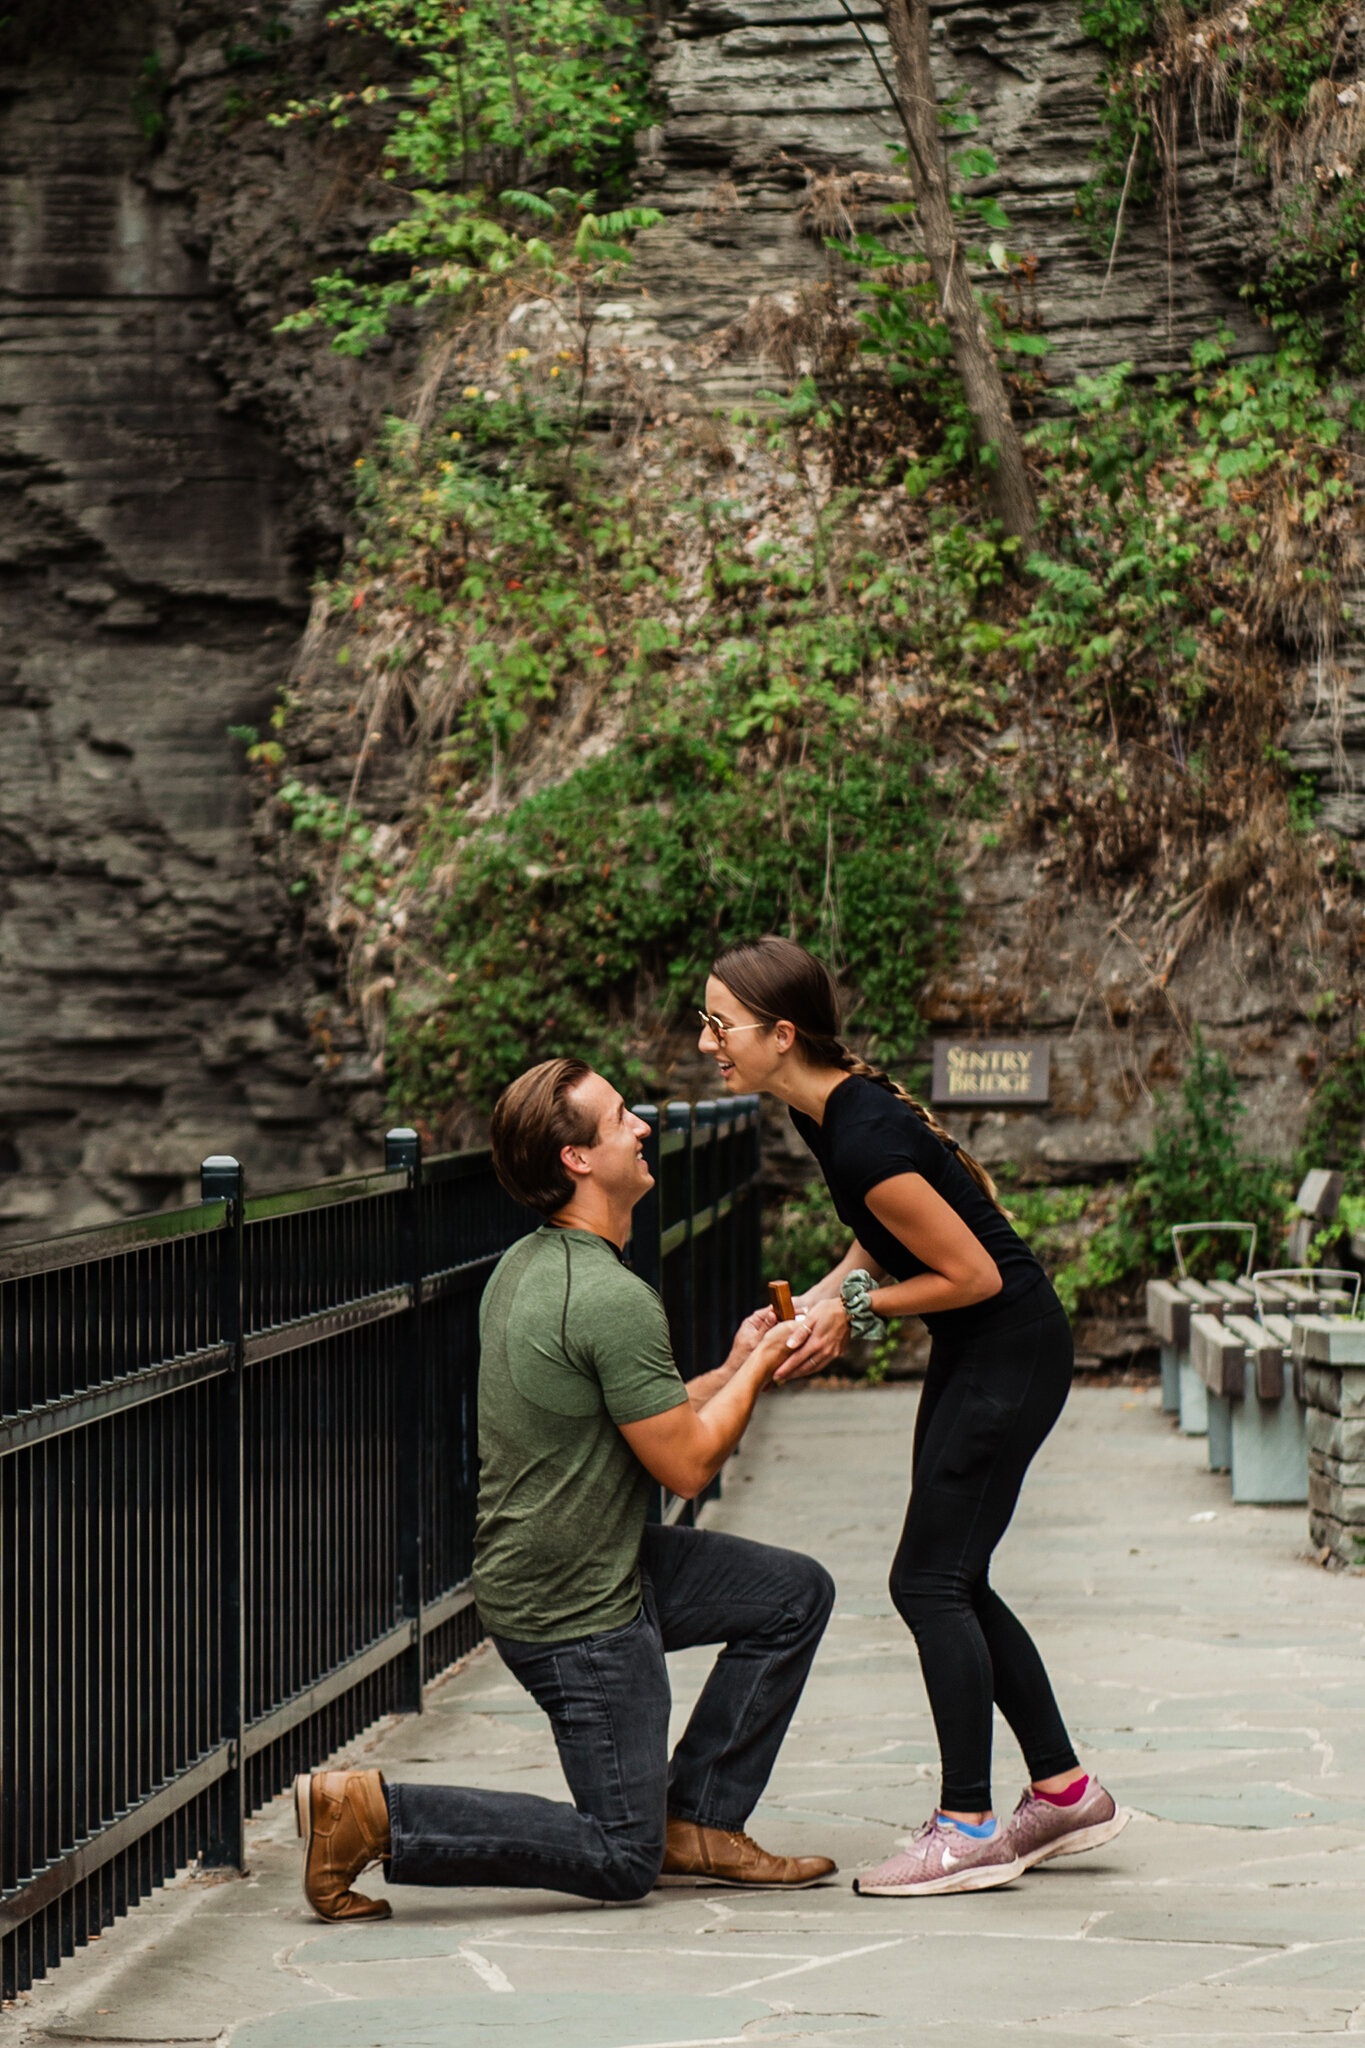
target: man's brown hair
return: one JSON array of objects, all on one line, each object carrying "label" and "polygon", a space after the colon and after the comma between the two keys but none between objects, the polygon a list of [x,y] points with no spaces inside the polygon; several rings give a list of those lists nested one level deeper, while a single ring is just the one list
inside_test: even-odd
[{"label": "man's brown hair", "polygon": [[559,1155],[564,1145],[591,1146],[597,1139],[597,1125],[591,1113],[571,1100],[572,1092],[593,1070],[581,1059],[563,1057],[542,1062],[511,1082],[498,1099],[491,1118],[492,1161],[500,1183],[515,1200],[545,1216],[552,1216],[570,1200],[574,1185]]}]

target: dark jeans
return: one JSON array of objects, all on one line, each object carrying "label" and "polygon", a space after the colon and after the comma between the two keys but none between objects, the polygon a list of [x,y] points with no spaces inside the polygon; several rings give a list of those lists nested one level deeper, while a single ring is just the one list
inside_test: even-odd
[{"label": "dark jeans", "polygon": [[1073,1347],[1069,1323],[1049,1283],[1041,1281],[1025,1299],[1005,1310],[978,1334],[955,1343],[934,1339],[916,1424],[910,1503],[889,1583],[893,1601],[915,1636],[942,1755],[941,1806],[966,1813],[991,1807],[992,1705],[997,1704],[1019,1742],[1034,1781],[1072,1768],[1077,1761],[1039,1654],[1026,1630],[988,1583],[988,1564],[1012,1517],[1026,1470],[1062,1410],[1071,1382]]},{"label": "dark jeans", "polygon": [[[409,1783],[387,1787],[391,1837],[389,1882],[427,1885],[487,1885],[544,1888],[600,1900],[633,1900],[649,1892],[662,1866],[667,1814],[725,1830],[742,1828],[767,1781],[832,1607],[834,1584],[822,1566],[804,1555],[710,1531],[652,1526],[646,1529],[641,1558],[644,1597],[640,1615],[622,1628],[551,1647],[494,1639],[505,1664],[549,1716],[573,1805],[527,1794]],[[667,1747],[670,1695],[664,1652],[715,1643],[724,1645],[670,1762]]]}]

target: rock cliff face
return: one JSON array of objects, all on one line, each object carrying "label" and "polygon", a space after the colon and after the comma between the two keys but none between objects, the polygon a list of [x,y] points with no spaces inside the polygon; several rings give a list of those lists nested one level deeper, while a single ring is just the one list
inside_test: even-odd
[{"label": "rock cliff face", "polygon": [[[896,168],[889,152],[901,134],[871,52],[891,68],[877,6],[851,0],[856,27],[835,0],[686,0],[663,29],[659,78],[667,97],[667,119],[646,139],[645,176],[669,225],[648,238],[637,272],[658,302],[661,327],[680,336],[695,334],[742,313],[750,296],[826,275],[820,211],[841,204],[876,226],[879,183]],[[1079,0],[1013,6],[942,0],[933,7],[935,70],[944,96],[964,93],[999,164],[999,175],[973,188],[994,193],[1010,216],[1012,245],[1037,256],[1037,315],[1055,349],[1048,366],[1054,381],[1129,358],[1150,374],[1187,364],[1190,340],[1228,323],[1248,347],[1261,337],[1238,296],[1248,249],[1268,233],[1263,189],[1215,145],[1183,174],[1178,240],[1168,249],[1164,225],[1150,217],[1129,216],[1108,277],[1073,210],[1098,132],[1100,50],[1079,31]]]},{"label": "rock cliff face", "polygon": [[236,1150],[259,1176],[311,1175],[343,1161],[328,1133],[305,1031],[310,975],[291,957],[286,903],[254,861],[242,754],[227,726],[262,721],[286,672],[305,602],[308,565],[297,544],[299,482],[274,435],[224,404],[224,384],[208,365],[233,312],[189,239],[190,208],[137,127],[135,99],[151,56],[168,75],[178,58],[171,0],[157,9],[68,10],[63,36],[34,38],[28,61],[11,69],[0,109],[0,711],[0,1223],[32,1235],[192,1196],[197,1161],[209,1150]]},{"label": "rock cliff face", "polygon": [[[374,127],[311,143],[260,118],[255,29],[283,36],[296,82],[373,60],[343,48],[315,0],[262,8],[151,0],[139,11],[69,3],[43,15],[0,97],[0,706],[0,1229],[28,1236],[190,1196],[205,1151],[236,1150],[261,1185],[373,1157],[384,1119],[377,1085],[362,1064],[324,1078],[308,1036],[311,998],[336,967],[301,951],[285,895],[254,856],[242,755],[226,727],[261,724],[290,667],[310,574],[345,532],[348,470],[385,407],[408,401],[411,360],[401,344],[358,365],[271,332],[316,272],[352,257],[384,215]],[[875,224],[898,131],[867,47],[835,0],[688,0],[662,10],[658,74],[667,113],[642,140],[642,186],[666,223],[644,240],[616,330],[688,404],[731,403],[771,380],[761,362],[707,346],[754,298],[828,275],[820,225],[833,207]],[[1163,986],[1141,934],[1053,891],[1021,857],[983,853],[969,876],[968,953],[931,996],[937,1025],[1045,1028],[1055,1039],[1056,1114],[981,1121],[973,1142],[1055,1177],[1120,1167],[1144,1138],[1153,1090],[1178,1069],[1188,1019],[1201,1018],[1247,1074],[1259,1140],[1288,1147],[1301,1112],[1312,1038],[1293,993],[1227,942]],[[1177,229],[1132,217],[1107,274],[1072,213],[1096,130],[1098,51],[1079,33],[1075,0],[990,7],[949,0],[935,8],[936,61],[943,90],[967,89],[1001,167],[992,187],[1010,215],[1014,245],[1037,254],[1036,315],[1054,343],[1053,379],[1130,357],[1152,373],[1184,362],[1192,338],[1228,323],[1247,349],[1262,343],[1237,294],[1246,250],[1268,231],[1264,193],[1216,147],[1186,165]],[[851,0],[868,43],[885,48],[876,8]]]}]

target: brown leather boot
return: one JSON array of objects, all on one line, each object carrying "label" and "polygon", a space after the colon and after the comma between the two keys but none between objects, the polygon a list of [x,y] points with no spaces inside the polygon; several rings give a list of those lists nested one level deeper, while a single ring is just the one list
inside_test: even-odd
[{"label": "brown leather boot", "polygon": [[382,1776],[377,1770],[339,1770],[296,1777],[294,1791],[298,1832],[304,1843],[303,1893],[314,1912],[324,1921],[369,1920],[390,1917],[391,1908],[387,1901],[373,1899],[349,1889],[355,1876],[390,1852],[389,1820]]},{"label": "brown leather boot", "polygon": [[835,1873],[837,1866],[829,1857],[782,1857],[765,1852],[746,1832],[708,1828],[670,1816],[667,1822],[666,1845],[660,1884],[722,1885],[752,1888],[802,1888],[815,1885]]}]

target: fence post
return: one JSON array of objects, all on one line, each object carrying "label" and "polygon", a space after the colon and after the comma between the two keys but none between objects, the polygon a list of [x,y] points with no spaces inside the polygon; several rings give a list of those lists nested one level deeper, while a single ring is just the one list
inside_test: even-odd
[{"label": "fence post", "polygon": [[763,1231],[761,1185],[762,1163],[762,1099],[756,1093],[737,1098],[749,1117],[751,1135],[748,1150],[748,1170],[749,1186],[744,1199],[748,1220],[746,1236],[747,1283],[755,1304],[762,1301],[764,1290],[762,1235]]},{"label": "fence post", "polygon": [[204,1850],[205,1865],[245,1869],[246,1774],[243,1741],[246,1722],[244,1448],[244,1344],[243,1261],[244,1179],[241,1164],[230,1155],[211,1155],[201,1163],[201,1200],[226,1200],[227,1209],[219,1239],[217,1268],[219,1337],[231,1352],[231,1365],[220,1381],[217,1458],[218,1465],[220,1570],[219,1727],[229,1747],[229,1770],[217,1788],[218,1832]]},{"label": "fence post", "polygon": [[661,1284],[660,1238],[661,1234],[659,1133],[659,1110],[652,1105],[635,1105],[630,1112],[649,1125],[649,1132],[643,1142],[645,1158],[655,1184],[636,1206],[633,1215],[630,1243],[631,1265],[635,1273],[658,1292]]},{"label": "fence post", "polygon": [[397,1552],[399,1612],[411,1629],[411,1643],[401,1662],[399,1683],[399,1711],[424,1711],[422,1615],[424,1582],[424,1529],[427,1485],[426,1460],[426,1400],[423,1307],[422,1157],[420,1140],[413,1128],[399,1127],[385,1133],[385,1170],[406,1175],[406,1187],[394,1197],[399,1203],[399,1259],[410,1295],[409,1321],[410,1339],[406,1359],[400,1362],[395,1398],[398,1498]]},{"label": "fence post", "polygon": [[721,1325],[722,1254],[719,1239],[721,1104],[706,1098],[695,1105],[695,1125],[710,1134],[701,1151],[701,1177],[705,1188],[694,1191],[694,1229],[702,1212],[709,1211],[709,1219],[703,1239],[700,1260],[694,1259],[694,1286],[696,1290],[696,1324],[704,1352],[701,1370],[711,1370],[724,1355]]},{"label": "fence post", "polygon": [[684,1241],[676,1253],[680,1260],[681,1283],[678,1293],[681,1326],[677,1347],[681,1356],[683,1377],[688,1380],[696,1374],[693,1219],[695,1202],[694,1173],[693,1108],[689,1102],[671,1101],[664,1108],[664,1129],[683,1130],[686,1134],[681,1160],[682,1212],[676,1220],[684,1224]]}]

